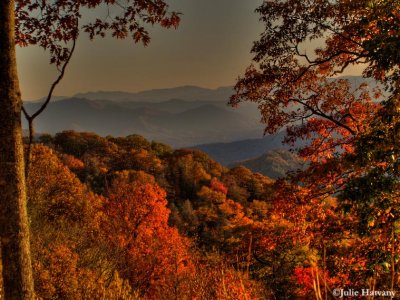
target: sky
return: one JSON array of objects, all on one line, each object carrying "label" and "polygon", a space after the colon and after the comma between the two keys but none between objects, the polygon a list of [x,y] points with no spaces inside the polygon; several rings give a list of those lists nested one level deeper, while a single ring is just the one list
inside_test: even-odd
[{"label": "sky", "polygon": [[[250,63],[252,56],[250,52],[253,41],[257,40],[262,30],[262,25],[254,11],[262,2],[262,0],[171,0],[167,1],[172,9],[183,13],[181,24],[177,30],[168,30],[157,27],[148,27],[152,39],[149,47],[144,47],[140,44],[135,44],[130,40],[119,40],[108,38],[90,41],[84,32],[79,38],[76,50],[67,70],[64,78],[53,94],[61,96],[71,96],[79,92],[98,91],[126,91],[130,92],[187,85],[194,85],[209,88],[234,85],[235,81]],[[50,86],[57,76],[54,66],[49,64],[49,56],[41,48],[31,47],[17,49],[17,57],[20,83],[23,100],[34,100],[47,95]]]}]

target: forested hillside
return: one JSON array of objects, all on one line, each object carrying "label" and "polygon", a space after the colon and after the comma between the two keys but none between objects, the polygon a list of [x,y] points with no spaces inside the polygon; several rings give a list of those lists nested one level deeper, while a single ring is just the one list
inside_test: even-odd
[{"label": "forested hillside", "polygon": [[262,280],[251,275],[254,263],[248,252],[252,251],[250,227],[255,226],[257,211],[266,207],[271,195],[271,180],[255,174],[244,168],[228,170],[210,159],[203,152],[192,150],[173,150],[167,145],[148,141],[137,135],[120,138],[103,138],[94,134],[69,131],[50,136],[41,136],[41,144],[34,144],[29,179],[29,209],[31,220],[33,263],[37,296],[46,299],[58,298],[79,299],[83,298],[98,299],[218,299],[265,298],[271,291],[263,287]]},{"label": "forested hillside", "polygon": [[[330,197],[307,201],[307,191],[282,181],[275,181],[240,166],[230,169],[223,167],[198,150],[173,150],[168,145],[148,141],[138,134],[120,138],[111,137],[104,138],[92,133],[65,131],[52,136],[44,135],[40,137],[40,143],[34,144],[28,183],[34,275],[37,296],[46,299],[230,299],[308,299],[315,291],[334,284],[346,285],[349,280],[363,284],[363,253],[356,248],[357,236],[346,229],[351,223],[351,218],[336,213],[337,201]],[[318,269],[317,264],[321,259],[324,267]],[[318,252],[324,250],[325,256],[319,257]]]}]

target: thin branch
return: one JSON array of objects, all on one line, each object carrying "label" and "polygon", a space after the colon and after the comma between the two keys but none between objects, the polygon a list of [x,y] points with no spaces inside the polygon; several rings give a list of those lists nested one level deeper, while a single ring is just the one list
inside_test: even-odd
[{"label": "thin branch", "polygon": [[293,19],[308,22],[315,23],[315,24],[320,26],[325,29],[330,31],[334,34],[341,37],[346,40],[359,46],[364,49],[363,45],[355,40],[354,41],[351,37],[347,36],[328,25],[323,23],[322,22],[315,19],[309,18],[306,17],[306,18],[294,16],[291,16]]},{"label": "thin branch", "polygon": [[54,91],[57,86],[63,78],[67,67],[71,59],[75,49],[76,45],[77,36],[75,36],[72,42],[72,47],[70,52],[66,60],[63,65],[59,75],[56,80],[52,84],[46,99],[39,109],[33,114],[29,115],[24,106],[22,106],[22,111],[25,117],[28,122],[29,130],[29,141],[27,151],[26,160],[25,173],[25,177],[28,178],[30,166],[31,156],[31,150],[33,142],[34,132],[33,122],[37,116],[38,116],[45,110],[49,103],[52,97]]},{"label": "thin branch", "polygon": [[22,111],[26,119],[29,120],[30,118],[30,116],[27,112],[24,106],[22,104]]},{"label": "thin branch", "polygon": [[63,78],[65,73],[66,68],[69,63],[72,56],[74,52],[76,44],[76,38],[74,38],[73,41],[72,47],[68,57],[64,64],[58,77],[52,84],[45,102],[42,105],[30,118],[33,120],[39,115],[42,113],[49,103],[52,97],[54,91],[56,87]]},{"label": "thin branch", "polygon": [[356,56],[354,59],[348,61],[343,65],[346,67],[351,63],[353,63],[362,58],[366,57],[367,56],[357,52],[345,50],[342,50],[338,51],[323,59],[318,59],[314,60],[310,59],[308,55],[305,53],[301,53],[299,49],[299,44],[293,46],[293,48],[298,56],[303,58],[312,66],[316,66],[330,61],[336,57],[341,56],[339,55],[346,54]]},{"label": "thin branch", "polygon": [[350,134],[355,135],[356,133],[355,131],[348,126],[342,123],[331,116],[326,114],[319,110],[317,110],[308,104],[298,99],[294,98],[292,98],[291,101],[296,102],[306,107],[307,108],[316,115],[317,115],[328,120],[341,127],[348,131]]}]

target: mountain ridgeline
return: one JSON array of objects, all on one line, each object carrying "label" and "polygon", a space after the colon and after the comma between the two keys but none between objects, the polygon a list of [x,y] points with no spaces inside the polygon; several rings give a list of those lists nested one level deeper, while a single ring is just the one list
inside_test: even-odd
[{"label": "mountain ridgeline", "polygon": [[231,142],[202,144],[193,146],[192,148],[198,149],[208,154],[213,159],[226,166],[242,161],[260,156],[269,151],[280,149],[288,149],[288,146],[283,144],[284,132],[280,132],[275,135],[269,135],[262,138],[254,139],[248,139]]},{"label": "mountain ridgeline", "polygon": [[[244,103],[235,109],[227,105],[228,99],[234,92],[231,87],[225,87],[212,90],[193,86],[184,86],[175,88],[152,90],[135,93],[119,92],[92,92],[78,94],[72,98],[62,97],[55,98],[34,124],[36,132],[53,134],[65,130],[71,130],[93,132],[102,136],[125,136],[137,134],[149,139],[168,144],[175,148],[189,147],[200,150],[206,153],[213,159],[225,166],[245,165],[252,170],[273,178],[281,177],[288,171],[296,170],[299,166],[298,158],[287,152],[288,146],[282,143],[285,134],[282,130],[275,135],[263,136],[263,126],[260,122],[260,115],[255,103]],[[24,103],[28,112],[37,111],[44,99]],[[361,83],[361,77],[346,77],[354,87]],[[300,142],[299,147],[305,142]],[[27,123],[23,120],[26,128]]]},{"label": "mountain ridgeline", "polygon": [[251,159],[246,160],[231,164],[230,167],[243,166],[249,169],[254,172],[257,172],[274,179],[285,178],[288,173],[292,171],[303,170],[306,166],[305,162],[301,159],[295,154],[285,149],[274,149],[276,150],[271,150],[258,157]]},{"label": "mountain ridgeline", "polygon": [[[227,142],[249,138],[260,138],[263,134],[263,127],[259,122],[260,117],[256,107],[250,104],[243,105],[238,109],[233,109],[226,104],[232,91],[231,87],[212,90],[193,87],[182,87],[180,88],[149,91],[138,93],[103,92],[80,94],[71,98],[64,98],[50,103],[48,107],[35,122],[35,130],[39,132],[54,134],[60,131],[72,129],[73,130],[94,132],[100,135],[126,136],[133,133],[139,134],[151,140],[155,140],[169,144],[175,147],[183,147],[206,143],[221,142]],[[35,111],[40,105],[40,101],[24,103],[29,112]]]},{"label": "mountain ridgeline", "polygon": [[190,85],[174,88],[156,89],[133,93],[117,91],[103,91],[83,93],[76,94],[76,97],[80,98],[84,98],[92,100],[111,100],[121,102],[163,102],[172,99],[183,99],[189,101],[224,101],[226,102],[233,93],[232,87],[220,87],[216,89],[208,89]]}]

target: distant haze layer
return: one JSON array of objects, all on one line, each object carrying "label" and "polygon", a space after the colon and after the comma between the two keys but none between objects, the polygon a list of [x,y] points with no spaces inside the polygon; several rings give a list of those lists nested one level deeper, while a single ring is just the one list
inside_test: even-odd
[{"label": "distant haze layer", "polygon": [[[71,98],[60,98],[50,103],[48,107],[35,121],[36,132],[53,134],[65,130],[88,131],[102,135],[125,136],[138,133],[148,139],[166,143],[176,147],[185,147],[203,143],[226,142],[249,138],[261,138],[263,134],[263,125],[259,123],[260,117],[256,106],[250,103],[244,104],[237,110],[227,105],[228,97],[233,93],[232,88],[205,89],[193,86],[185,86],[172,89],[152,90],[139,93],[115,92],[99,92],[79,94]],[[39,108],[41,101],[25,103],[27,110],[33,112]]]},{"label": "distant haze layer", "polygon": [[[91,42],[84,32],[80,35],[74,55],[64,78],[56,90],[57,95],[71,96],[80,91],[100,90],[111,91],[115,90],[136,91],[186,85],[196,85],[212,88],[234,84],[235,79],[241,74],[250,63],[251,59],[250,49],[253,41],[257,40],[262,30],[262,25],[258,20],[258,16],[253,10],[263,2],[260,0],[187,0],[183,1],[169,1],[171,9],[182,12],[182,20],[178,30],[168,30],[157,27],[147,27],[152,39],[149,46],[136,45],[130,40],[117,40],[109,37]],[[49,65],[49,56],[37,47],[18,48],[18,64],[22,93],[25,100],[37,99],[46,95],[51,83],[56,77],[55,67]],[[89,13],[85,18],[102,17],[108,13],[100,10]]]}]

